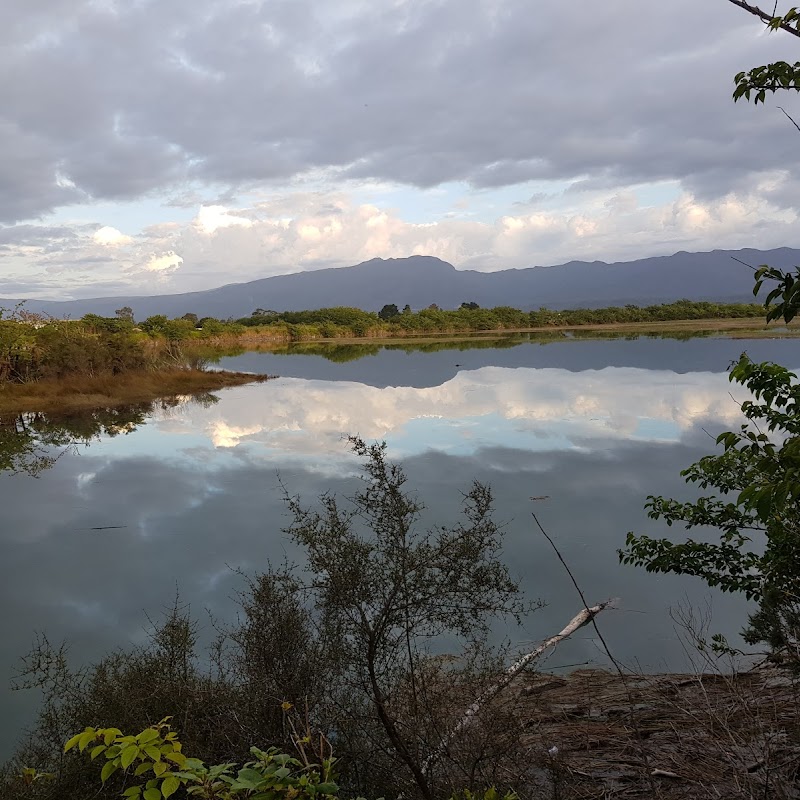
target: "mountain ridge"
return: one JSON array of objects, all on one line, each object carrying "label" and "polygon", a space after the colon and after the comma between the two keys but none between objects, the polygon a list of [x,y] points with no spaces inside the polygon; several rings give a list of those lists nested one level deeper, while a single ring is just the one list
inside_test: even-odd
[{"label": "mountain ridge", "polygon": [[[753,272],[745,264],[756,266],[765,263],[788,270],[800,261],[800,250],[786,247],[769,250],[718,250],[696,253],[684,251],[632,261],[572,261],[556,266],[515,268],[493,272],[460,269],[436,257],[419,255],[390,259],[374,258],[352,266],[291,273],[224,285],[214,289],[166,295],[121,295],[73,300],[28,300],[25,308],[57,317],[80,317],[89,312],[111,317],[118,307],[131,306],[138,320],[158,313],[172,317],[191,312],[221,318],[248,316],[256,308],[284,311],[336,306],[353,306],[377,312],[387,302],[419,309],[434,303],[443,308],[455,308],[463,302],[476,302],[483,306],[507,305],[527,310],[538,308],[596,307],[628,304],[647,305],[683,299],[737,302],[752,301]],[[10,307],[21,299],[0,299],[0,306]]]}]

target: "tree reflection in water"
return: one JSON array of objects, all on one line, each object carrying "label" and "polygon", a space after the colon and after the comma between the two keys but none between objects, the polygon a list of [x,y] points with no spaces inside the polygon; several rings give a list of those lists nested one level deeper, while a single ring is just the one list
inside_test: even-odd
[{"label": "tree reflection in water", "polygon": [[28,412],[13,414],[0,414],[0,474],[24,474],[35,477],[53,466],[66,451],[79,445],[86,446],[103,436],[110,437],[128,434],[144,423],[149,416],[159,409],[163,411],[188,403],[196,403],[206,407],[217,403],[220,398],[210,393],[169,397],[155,401],[63,413],[53,412]]}]

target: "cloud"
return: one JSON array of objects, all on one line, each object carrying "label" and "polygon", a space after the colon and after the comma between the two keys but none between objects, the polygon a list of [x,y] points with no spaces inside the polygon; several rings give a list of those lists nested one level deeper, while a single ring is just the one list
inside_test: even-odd
[{"label": "cloud", "polygon": [[[757,24],[737,9],[682,0],[649,8],[646,23],[626,2],[580,3],[565,24],[561,4],[553,0],[538,4],[535,15],[523,0],[441,0],[435,3],[393,4],[345,3],[342,10],[307,0],[285,3],[176,0],[168,5],[60,3],[58,15],[41,13],[38,4],[13,0],[4,15],[6,41],[0,66],[16,79],[0,89],[0,141],[5,155],[0,180],[15,190],[4,194],[0,218],[19,221],[84,198],[130,199],[196,182],[219,187],[290,181],[313,173],[382,180],[423,187],[460,179],[484,188],[542,180],[587,178],[613,185],[668,179],[681,181],[691,191],[722,195],[738,182],[780,165],[796,173],[795,132],[779,114],[731,104],[731,76],[740,69],[788,54],[790,43],[761,35]],[[753,146],[768,136],[770,147]]]},{"label": "cloud", "polygon": [[211,206],[201,206],[199,211],[195,220],[195,224],[203,233],[212,234],[219,229],[234,226],[249,227],[253,224],[251,220],[239,216],[222,206],[218,205]]},{"label": "cloud", "polygon": [[93,241],[98,244],[105,246],[118,246],[132,243],[133,239],[128,236],[123,234],[118,230],[110,226],[104,226],[95,232],[92,236]]},{"label": "cloud", "polygon": [[[420,254],[437,256],[459,267],[484,271],[562,263],[567,252],[571,259],[622,261],[642,255],[665,255],[681,250],[752,247],[754,230],[758,230],[758,247],[779,247],[794,239],[799,213],[787,203],[791,182],[784,171],[774,171],[762,177],[761,191],[747,195],[731,193],[711,201],[665,187],[655,204],[640,186],[627,190],[583,191],[577,201],[574,192],[563,193],[548,207],[517,206],[494,219],[473,219],[468,212],[442,216],[431,222],[410,221],[396,208],[357,201],[345,192],[299,192],[277,195],[248,206],[201,206],[188,221],[166,220],[131,237],[108,225],[45,226],[19,225],[0,229],[0,295],[10,296],[12,282],[20,287],[30,286],[30,296],[86,295],[92,283],[117,284],[124,293],[173,292],[209,289],[230,282],[232,274],[240,281],[317,268],[347,266],[377,257],[394,258]],[[70,280],[60,292],[52,277],[69,273]],[[57,288],[42,295],[40,287],[46,285]]]},{"label": "cloud", "polygon": [[152,255],[143,268],[150,272],[160,273],[173,271],[180,267],[183,262],[183,258],[172,251],[168,251],[160,255]]}]

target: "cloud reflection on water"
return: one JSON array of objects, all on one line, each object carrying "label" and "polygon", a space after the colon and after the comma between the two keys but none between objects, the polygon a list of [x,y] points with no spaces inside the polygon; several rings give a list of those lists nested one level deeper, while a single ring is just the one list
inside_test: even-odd
[{"label": "cloud reflection on water", "polygon": [[368,439],[386,439],[397,454],[409,457],[432,447],[466,455],[488,445],[506,445],[540,451],[573,447],[590,448],[592,440],[679,441],[683,434],[705,421],[729,428],[741,419],[738,403],[748,395],[738,388],[733,399],[726,373],[682,373],[613,367],[595,371],[572,372],[556,369],[506,368],[486,367],[460,374],[440,386],[428,388],[398,387],[377,388],[356,383],[283,378],[258,387],[228,392],[221,403],[208,409],[190,408],[156,418],[155,424],[170,449],[181,449],[180,436],[191,436],[195,445],[199,433],[215,448],[233,448],[244,445],[250,458],[340,459],[342,437],[354,432]]}]

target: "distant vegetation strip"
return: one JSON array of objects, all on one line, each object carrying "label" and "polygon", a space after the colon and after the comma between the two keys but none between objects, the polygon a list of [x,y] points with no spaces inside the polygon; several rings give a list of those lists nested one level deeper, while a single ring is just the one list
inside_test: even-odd
[{"label": "distant vegetation strip", "polygon": [[[551,310],[546,308],[528,312],[507,306],[482,308],[473,302],[464,302],[459,309],[445,310],[433,305],[415,312],[407,305],[402,310],[393,304],[386,305],[377,313],[344,307],[280,313],[258,309],[249,317],[232,320],[226,324],[273,333],[275,337],[295,341],[319,338],[369,337],[376,338],[431,333],[461,333],[539,328],[573,327],[608,324],[730,318],[764,318],[763,306],[756,304],[728,304],[683,300],[672,303],[642,307],[632,305],[594,309]],[[198,323],[202,331],[206,329],[208,320],[200,319]]]},{"label": "distant vegetation strip", "polygon": [[612,324],[740,318],[763,318],[763,307],[757,304],[726,304],[683,300],[669,304],[591,309],[522,311],[506,306],[485,309],[466,301],[459,309],[445,310],[433,305],[418,311],[387,304],[377,313],[346,307],[284,312],[257,309],[248,317],[224,321],[191,313],[172,320],[161,314],[136,322],[132,308],[121,308],[113,318],[89,314],[78,320],[59,320],[26,312],[23,307],[0,313],[0,387],[37,382],[86,382],[118,379],[127,374],[178,372],[202,368],[202,349],[232,345],[328,339],[398,337],[431,333],[463,333]]}]

